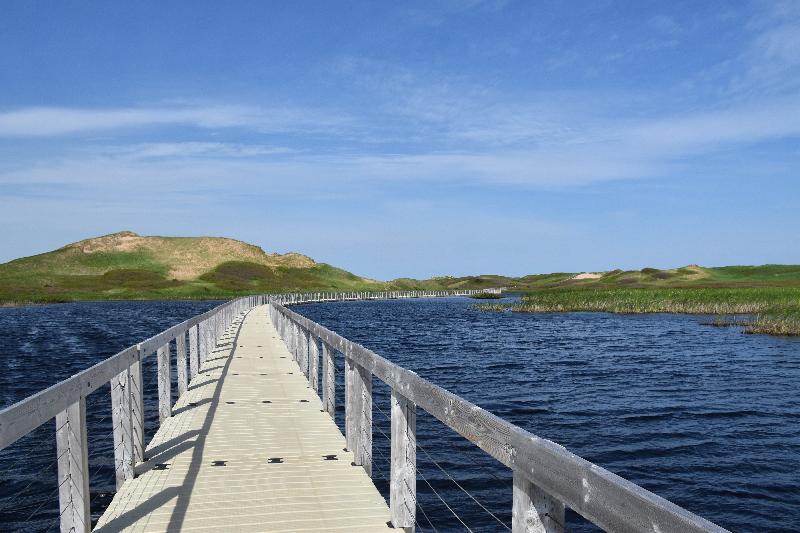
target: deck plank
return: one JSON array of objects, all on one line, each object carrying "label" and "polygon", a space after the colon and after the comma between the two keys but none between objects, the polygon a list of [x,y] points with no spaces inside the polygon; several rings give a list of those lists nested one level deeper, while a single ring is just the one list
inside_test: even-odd
[{"label": "deck plank", "polygon": [[[137,478],[126,481],[98,522],[95,532],[216,531],[388,531],[389,509],[363,468],[351,466],[353,454],[345,451],[345,439],[328,414],[272,326],[264,305],[231,326],[223,335],[216,350],[208,358],[148,446],[146,454],[148,460],[136,467]],[[323,460],[329,453],[338,456],[338,461]],[[269,463],[268,458],[281,457],[282,463]],[[225,461],[225,466],[214,466],[214,461]]]}]

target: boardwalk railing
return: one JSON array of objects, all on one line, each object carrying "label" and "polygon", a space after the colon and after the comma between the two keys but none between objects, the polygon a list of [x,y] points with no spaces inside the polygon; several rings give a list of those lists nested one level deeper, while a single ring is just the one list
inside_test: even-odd
[{"label": "boardwalk railing", "polygon": [[321,353],[322,365],[322,400],[326,411],[333,417],[335,413],[334,354],[339,351],[345,358],[345,426],[347,449],[354,454],[355,465],[362,465],[369,475],[372,471],[372,378],[377,377],[391,388],[391,425],[390,502],[391,520],[394,527],[414,530],[416,508],[416,407],[420,407],[513,471],[512,532],[563,533],[565,507],[569,507],[601,528],[616,532],[722,532],[726,530],[570,452],[560,445],[532,434],[498,417],[372,352],[281,305],[292,302],[290,298],[276,298],[271,301],[271,318],[287,346],[317,393]]},{"label": "boardwalk railing", "polygon": [[[178,396],[185,394],[190,379],[194,378],[221,335],[236,319],[256,306],[275,301],[286,305],[303,302],[370,299],[388,299],[471,295],[480,292],[499,293],[501,289],[481,290],[357,292],[330,293],[326,292],[249,296],[233,300],[167,329],[158,334],[130,347],[79,373],[0,411],[0,450],[4,449],[40,426],[55,418],[56,432],[60,527],[61,531],[87,532],[91,530],[87,427],[86,420],[86,397],[110,382],[116,480],[117,489],[135,474],[134,467],[145,460],[142,361],[155,353],[158,359],[158,412],[161,423],[172,415],[171,380],[171,343],[175,344]],[[325,387],[327,401],[333,402],[332,383]],[[332,358],[333,352],[323,352],[324,357]]]}]

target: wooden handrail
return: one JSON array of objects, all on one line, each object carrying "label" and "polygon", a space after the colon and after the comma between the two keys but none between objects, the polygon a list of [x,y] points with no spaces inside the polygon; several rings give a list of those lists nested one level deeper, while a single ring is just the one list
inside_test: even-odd
[{"label": "wooden handrail", "polygon": [[41,425],[49,421],[72,404],[106,384],[115,376],[131,365],[139,355],[136,347],[132,346],[81,372],[0,411],[0,449],[4,449]]}]

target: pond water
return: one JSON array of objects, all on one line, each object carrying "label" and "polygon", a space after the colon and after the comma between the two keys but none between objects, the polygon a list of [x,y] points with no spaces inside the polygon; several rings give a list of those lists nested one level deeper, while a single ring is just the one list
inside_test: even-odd
[{"label": "pond water", "polygon": [[[702,326],[703,317],[676,315],[614,315],[601,313],[537,314],[485,313],[470,309],[474,301],[462,298],[304,304],[295,310],[506,419],[733,531],[797,531],[800,523],[800,339],[746,335],[736,329]],[[219,302],[115,302],[0,309],[0,405],[7,406],[177,322],[211,308]],[[418,531],[501,531],[510,522],[511,472],[424,412],[418,410]],[[57,527],[54,424],[47,424],[0,454],[0,530],[44,530]],[[114,489],[109,395],[104,388],[88,398],[92,511],[97,517],[109,502]],[[373,478],[387,497],[389,389],[376,379],[374,386]],[[148,358],[145,367],[146,428],[150,435],[157,425],[155,358]],[[568,531],[595,530],[572,512],[567,514]],[[342,427],[344,401],[339,397],[338,421]]]}]

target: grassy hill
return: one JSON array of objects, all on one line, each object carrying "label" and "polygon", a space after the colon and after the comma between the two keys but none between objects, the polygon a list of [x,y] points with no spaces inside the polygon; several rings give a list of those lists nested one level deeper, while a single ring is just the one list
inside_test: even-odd
[{"label": "grassy hill", "polygon": [[381,282],[362,277],[297,253],[267,253],[259,247],[233,239],[214,237],[173,237],[139,236],[130,230],[71,243],[53,251],[0,264],[0,304],[4,305],[92,300],[153,299],[195,299],[230,298],[240,295],[258,293],[321,291],[433,290],[496,287],[512,283],[515,279],[498,276],[441,277],[428,280],[403,279]]},{"label": "grassy hill", "polygon": [[384,285],[295,253],[269,254],[258,247],[232,239],[213,237],[145,237],[126,231],[73,243],[53,251],[0,264],[0,303],[51,302],[106,299],[206,298],[227,298],[246,293],[317,290],[380,290]]},{"label": "grassy hill", "polygon": [[670,269],[647,268],[629,271],[617,270],[593,273],[560,273],[533,275],[510,279],[506,286],[514,290],[525,291],[541,289],[564,288],[578,289],[585,288],[599,289],[622,288],[718,288],[745,287],[800,287],[800,265],[727,266],[723,267],[703,267],[696,265],[690,265],[685,267]]}]

